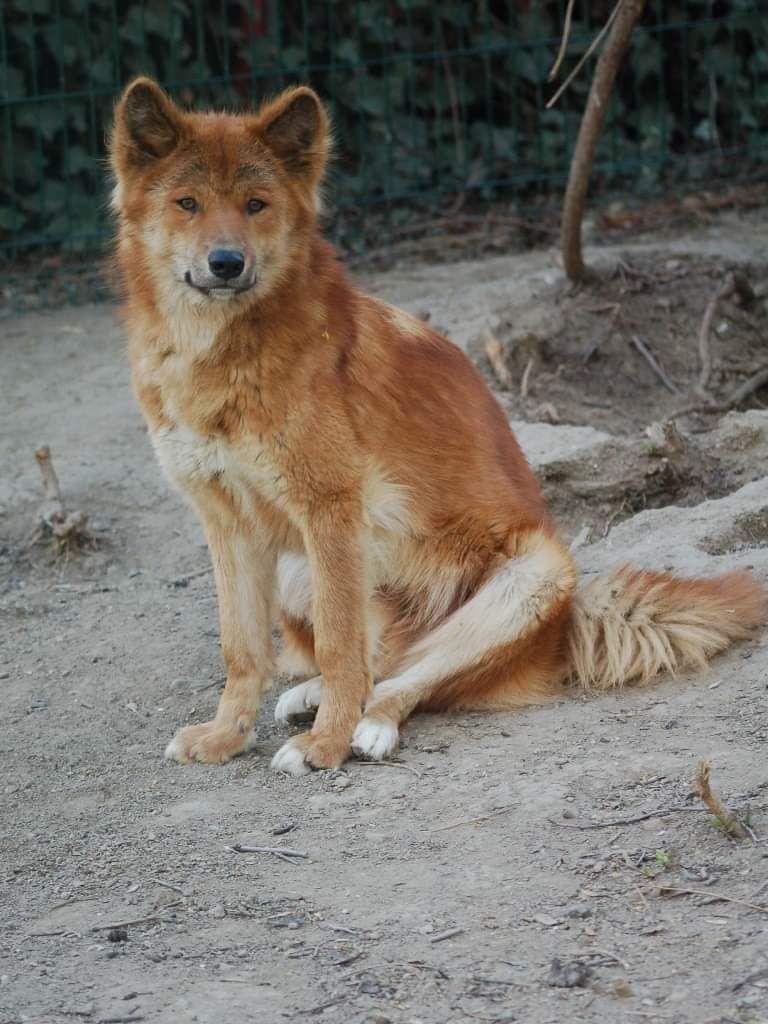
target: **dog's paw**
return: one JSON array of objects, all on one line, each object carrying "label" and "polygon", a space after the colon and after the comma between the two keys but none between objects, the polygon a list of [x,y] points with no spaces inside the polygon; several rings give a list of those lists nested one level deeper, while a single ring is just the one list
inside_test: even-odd
[{"label": "dog's paw", "polygon": [[221,725],[213,721],[199,725],[189,726],[179,730],[165,749],[165,758],[183,763],[198,762],[219,764],[227,762],[236,755],[251,749],[255,746],[255,737],[252,730],[243,731],[236,725]]},{"label": "dog's paw", "polygon": [[392,755],[398,747],[399,739],[399,731],[395,723],[388,719],[384,719],[363,717],[356,728],[352,741],[352,749],[354,754],[361,758],[375,760],[383,760]]},{"label": "dog's paw", "polygon": [[278,751],[272,759],[271,766],[275,771],[296,776],[306,774],[313,769],[325,769],[338,768],[349,756],[350,750],[348,741],[340,740],[333,736],[306,732],[290,738]]},{"label": "dog's paw", "polygon": [[282,725],[286,725],[299,721],[311,719],[314,715],[320,703],[322,692],[322,677],[319,676],[295,686],[282,693],[275,707],[274,714],[276,722]]}]

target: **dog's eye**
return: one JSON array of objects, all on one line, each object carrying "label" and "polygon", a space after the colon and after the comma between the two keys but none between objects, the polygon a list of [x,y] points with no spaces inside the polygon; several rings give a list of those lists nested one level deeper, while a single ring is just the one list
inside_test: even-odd
[{"label": "dog's eye", "polygon": [[252,198],[248,200],[247,207],[248,214],[256,214],[265,208],[266,204],[264,201],[256,198]]},{"label": "dog's eye", "polygon": [[195,212],[198,207],[197,201],[191,197],[184,197],[176,201],[178,205],[187,212]]}]

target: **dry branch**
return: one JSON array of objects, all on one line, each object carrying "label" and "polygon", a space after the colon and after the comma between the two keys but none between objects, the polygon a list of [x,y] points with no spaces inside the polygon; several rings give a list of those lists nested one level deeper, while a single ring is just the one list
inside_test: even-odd
[{"label": "dry branch", "polygon": [[717,822],[726,834],[740,838],[746,838],[749,834],[736,816],[725,807],[716,795],[712,791],[710,784],[710,763],[702,759],[698,766],[693,781],[693,789],[714,816]]},{"label": "dry branch", "polygon": [[490,331],[487,332],[484,344],[484,350],[496,378],[500,386],[505,389],[510,389],[512,382],[511,374],[506,362],[504,348],[501,342]]},{"label": "dry branch", "polygon": [[[610,27],[606,42],[598,60],[572,159],[564,203],[561,233],[561,245],[564,268],[568,277],[575,282],[586,279],[588,272],[583,260],[581,231],[584,208],[594,156],[605,118],[615,77],[633,29],[643,10],[645,0],[619,0],[602,34]],[[549,103],[554,102],[568,83],[568,78]],[[592,48],[599,42],[599,35]]]},{"label": "dry branch", "polygon": [[670,415],[671,419],[694,412],[713,414],[728,412],[737,406],[748,397],[768,383],[768,365],[764,365],[733,391],[729,397],[720,402],[709,402],[705,403],[695,402],[677,409]]},{"label": "dry branch", "polygon": [[523,400],[528,398],[531,374],[535,363],[535,359],[532,355],[528,360],[524,371],[522,377],[520,385],[520,395]]},{"label": "dry branch", "polygon": [[230,846],[226,846],[225,849],[231,852],[240,853],[250,853],[271,855],[291,863],[295,863],[296,859],[309,859],[308,853],[291,848],[279,847],[255,846],[237,843]]},{"label": "dry branch", "polygon": [[706,395],[712,371],[712,359],[710,343],[712,324],[719,302],[735,294],[739,297],[742,305],[749,306],[754,300],[755,296],[751,286],[744,275],[733,272],[727,275],[726,279],[707,305],[700,328],[698,338],[698,344],[700,364],[700,371],[697,388],[700,394]]},{"label": "dry branch", "polygon": [[53,464],[49,446],[43,445],[34,452],[42,478],[44,499],[38,511],[38,524],[34,536],[35,541],[43,535],[53,535],[62,547],[73,542],[81,542],[91,539],[87,526],[88,517],[86,513],[79,511],[66,512],[61,494],[60,485]]},{"label": "dry branch", "polygon": [[[548,75],[548,81],[551,82],[556,78],[565,55],[570,37],[571,30],[573,9],[575,0],[568,0],[568,5],[566,11],[563,32],[560,45],[556,59]],[[556,96],[546,105],[549,107],[555,102]]]},{"label": "dry branch", "polygon": [[662,886],[659,890],[659,895],[672,897],[692,895],[698,895],[710,898],[710,902],[716,902],[720,901],[729,902],[750,908],[763,913],[768,913],[768,906],[760,905],[735,897],[719,892],[705,889],[681,888],[669,886]]},{"label": "dry branch", "polygon": [[679,394],[679,389],[671,380],[641,338],[633,334],[631,337],[631,343],[645,360],[659,379],[670,392],[674,394]]}]

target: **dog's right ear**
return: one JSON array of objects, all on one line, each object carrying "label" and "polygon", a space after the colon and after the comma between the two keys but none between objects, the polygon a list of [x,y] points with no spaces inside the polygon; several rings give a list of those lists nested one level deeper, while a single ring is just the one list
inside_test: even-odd
[{"label": "dog's right ear", "polygon": [[182,114],[172,101],[152,79],[142,77],[136,79],[126,87],[115,108],[114,128],[111,143],[112,162],[117,171],[129,168],[142,169],[153,162],[170,154],[177,146],[181,136],[182,124]]}]

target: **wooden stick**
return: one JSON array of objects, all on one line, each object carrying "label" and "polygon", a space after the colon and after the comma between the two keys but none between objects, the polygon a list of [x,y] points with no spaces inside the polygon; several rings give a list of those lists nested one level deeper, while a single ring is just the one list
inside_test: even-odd
[{"label": "wooden stick", "polygon": [[618,0],[606,24],[575,69],[548,103],[548,108],[554,104],[585,61],[606,33],[611,30],[597,63],[572,158],[563,206],[560,243],[565,273],[571,282],[582,282],[591,276],[583,258],[582,225],[585,202],[596,150],[608,108],[615,77],[634,28],[643,11],[644,0]]},{"label": "wooden stick", "polygon": [[44,500],[53,504],[59,514],[63,516],[63,506],[59,482],[52,463],[49,445],[42,445],[34,453],[40,469],[43,484]]},{"label": "wooden stick", "polygon": [[35,450],[35,455],[42,478],[44,500],[38,511],[40,525],[44,531],[49,532],[62,542],[75,538],[87,536],[87,514],[81,511],[66,512],[61,494],[60,485],[53,464],[49,446],[44,445]]},{"label": "wooden stick", "polygon": [[470,824],[479,823],[491,819],[514,809],[513,804],[499,809],[495,811],[485,815],[425,830],[427,832],[432,833],[455,828]]},{"label": "wooden stick", "polygon": [[[109,930],[119,928],[125,928],[142,924],[161,922],[166,919],[160,914],[153,914],[145,917],[106,924],[92,926],[91,931],[95,932]],[[177,906],[178,903],[168,905],[168,909],[173,906]]]},{"label": "wooden stick", "polygon": [[496,378],[502,388],[507,389],[511,387],[512,381],[511,375],[506,363],[503,346],[501,342],[489,331],[486,335],[484,346],[484,350]]},{"label": "wooden stick", "polygon": [[610,951],[598,949],[590,949],[589,951],[577,952],[570,955],[575,959],[588,958],[598,956],[605,957],[610,959],[621,966],[624,970],[629,970],[629,964]]},{"label": "wooden stick", "polygon": [[430,938],[430,943],[435,944],[462,934],[466,931],[462,928],[458,927],[456,928],[449,929]]},{"label": "wooden stick", "polygon": [[522,399],[527,399],[529,391],[530,376],[535,362],[534,357],[531,355],[527,363],[522,376],[520,387],[520,394]]},{"label": "wooden stick", "polygon": [[768,383],[768,364],[759,369],[751,376],[734,390],[728,398],[721,402],[703,403],[692,403],[682,407],[671,413],[669,419],[674,418],[694,412],[705,414],[713,414],[727,412],[734,408],[756,391]]},{"label": "wooden stick", "polygon": [[768,906],[755,904],[723,893],[697,889],[679,888],[668,886],[662,886],[659,891],[660,896],[671,896],[698,895],[709,897],[714,901],[722,901],[731,902],[740,905],[768,914]]},{"label": "wooden stick", "polygon": [[736,816],[725,807],[716,795],[712,791],[710,784],[710,774],[711,766],[708,761],[702,759],[697,768],[693,781],[693,789],[711,812],[728,835],[741,838],[746,838],[748,833]]},{"label": "wooden stick", "polygon": [[394,761],[390,760],[384,761],[378,761],[358,760],[357,764],[361,766],[376,766],[383,767],[398,768],[409,771],[419,778],[423,777],[421,772],[414,767],[399,761]]},{"label": "wooden stick", "polygon": [[640,337],[633,334],[631,337],[631,342],[636,349],[642,356],[667,389],[674,394],[680,394],[679,389],[671,380]]},{"label": "wooden stick", "polygon": [[617,4],[612,11],[604,26],[595,37],[591,44],[568,76],[555,93],[546,104],[546,109],[550,109],[555,104],[562,94],[579,72],[589,58],[598,46],[603,38],[610,28],[622,4],[622,0],[618,0]]},{"label": "wooden stick", "polygon": [[238,853],[254,853],[271,855],[289,859],[292,858],[309,859],[308,853],[290,848],[259,846],[252,846],[244,844],[234,844],[225,848],[228,850]]},{"label": "wooden stick", "polygon": [[551,823],[560,827],[579,830],[591,830],[612,827],[641,822],[657,816],[664,817],[667,813],[698,811],[697,807],[677,806],[672,806],[665,808],[661,808],[642,814],[631,817],[610,820],[603,822],[595,822],[584,824],[571,824],[553,819],[549,819]]},{"label": "wooden stick", "polygon": [[572,21],[572,16],[575,0],[568,0],[568,5],[566,10],[563,31],[560,45],[556,59],[548,75],[548,81],[551,82],[556,78],[565,55],[570,37]]},{"label": "wooden stick", "polygon": [[710,344],[710,339],[713,319],[720,301],[735,294],[740,298],[742,305],[749,306],[754,301],[755,295],[749,282],[744,275],[737,272],[730,272],[723,283],[707,305],[699,330],[698,343],[700,370],[697,389],[701,394],[706,395],[712,371],[712,358]]}]

